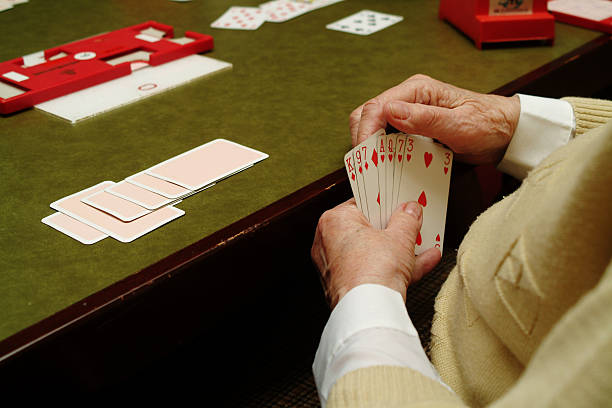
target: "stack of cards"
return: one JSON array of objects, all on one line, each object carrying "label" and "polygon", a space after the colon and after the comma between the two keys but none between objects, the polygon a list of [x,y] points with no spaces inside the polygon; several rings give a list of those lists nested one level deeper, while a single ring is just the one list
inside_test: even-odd
[{"label": "stack of cards", "polygon": [[244,30],[257,30],[265,21],[279,23],[287,21],[317,9],[337,3],[344,0],[274,0],[260,4],[259,7],[245,7],[235,6],[231,7],[220,17],[211,24],[211,27],[218,28]]},{"label": "stack of cards", "polygon": [[384,29],[403,20],[402,16],[388,14],[367,10],[363,10],[359,12],[330,24],[325,27],[329,29],[360,35],[368,35]]},{"label": "stack of cards", "polygon": [[220,181],[252,166],[256,163],[267,158],[268,154],[222,139],[217,139],[188,151],[131,176],[117,183],[106,181],[56,201],[49,205],[58,212],[42,219],[42,222],[86,244],[91,244],[110,236],[122,242],[129,242],[183,215],[184,211],[173,206],[180,201],[211,186]]},{"label": "stack of cards", "polygon": [[453,154],[450,150],[428,138],[400,133],[387,135],[381,130],[345,154],[344,161],[357,206],[375,228],[384,229],[396,207],[403,202],[418,201],[423,208],[423,224],[417,239],[415,251],[417,255],[430,248],[437,247],[443,251],[444,231]]}]

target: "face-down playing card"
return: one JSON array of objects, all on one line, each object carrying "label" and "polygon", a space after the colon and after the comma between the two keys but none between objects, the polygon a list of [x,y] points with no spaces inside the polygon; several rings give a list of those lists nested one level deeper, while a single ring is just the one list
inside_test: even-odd
[{"label": "face-down playing card", "polygon": [[55,229],[84,244],[93,244],[109,236],[108,235],[90,226],[79,221],[60,212],[57,212],[42,219],[41,222]]},{"label": "face-down playing card", "polygon": [[140,172],[126,178],[125,181],[152,192],[163,196],[170,199],[176,199],[183,198],[193,193],[192,190],[187,189],[176,184],[152,176],[144,172]]},{"label": "face-down playing card", "polygon": [[137,204],[107,192],[103,190],[104,191],[98,191],[81,199],[82,202],[107,213],[116,217],[125,222],[130,222],[147,214],[151,213],[151,211]]},{"label": "face-down playing card", "polygon": [[216,139],[163,162],[146,170],[147,174],[170,182],[191,190],[198,190],[213,183],[221,180],[247,168],[260,161],[266,159],[269,155],[224,139]]},{"label": "face-down playing card", "polygon": [[105,190],[106,192],[145,208],[148,210],[155,210],[169,204],[174,203],[179,200],[171,199],[128,182],[124,180],[113,185]]},{"label": "face-down playing card", "polygon": [[122,242],[130,242],[139,237],[183,215],[185,212],[172,206],[167,206],[136,219],[131,222],[124,222],[113,216],[82,202],[81,199],[106,189],[115,183],[106,181],[51,203],[52,208],[88,225]]}]

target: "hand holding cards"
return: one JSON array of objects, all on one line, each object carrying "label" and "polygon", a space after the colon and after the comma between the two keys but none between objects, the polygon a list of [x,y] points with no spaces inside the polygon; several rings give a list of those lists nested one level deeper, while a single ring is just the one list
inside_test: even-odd
[{"label": "hand holding cards", "polygon": [[415,254],[419,254],[432,247],[443,248],[445,220],[453,155],[452,151],[428,138],[400,133],[387,135],[382,129],[347,153],[343,159],[357,206],[375,228],[384,229],[395,208],[402,202],[411,201],[418,201],[423,208],[423,224],[416,243]]}]

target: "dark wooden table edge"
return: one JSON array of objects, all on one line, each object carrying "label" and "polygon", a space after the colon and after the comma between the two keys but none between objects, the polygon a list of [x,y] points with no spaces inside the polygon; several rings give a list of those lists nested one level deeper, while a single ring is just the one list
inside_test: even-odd
[{"label": "dark wooden table edge", "polygon": [[[326,191],[348,183],[343,167],[256,212],[147,267],[140,271],[117,282],[14,334],[0,342],[0,365],[23,352],[31,346],[96,313],[102,313],[105,309],[139,293],[142,289],[164,280],[183,267],[199,259],[210,256],[237,240],[242,240],[274,221],[290,214],[309,201]],[[490,93],[507,96],[517,93],[527,85],[554,72],[587,54],[609,44],[611,36],[604,34],[572,51],[496,89]]]}]

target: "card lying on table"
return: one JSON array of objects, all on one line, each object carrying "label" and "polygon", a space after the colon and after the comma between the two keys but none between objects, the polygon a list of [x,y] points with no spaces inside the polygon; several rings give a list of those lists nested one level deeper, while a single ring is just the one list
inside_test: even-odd
[{"label": "card lying on table", "polygon": [[232,6],[225,13],[211,24],[211,27],[216,28],[221,28],[245,30],[257,30],[265,21],[265,13],[258,7],[242,7]]},{"label": "card lying on table", "polygon": [[140,172],[126,178],[125,181],[157,194],[159,194],[170,199],[176,199],[185,197],[192,194],[192,190],[190,190],[170,182],[152,176],[144,172]]},{"label": "card lying on table", "polygon": [[86,196],[81,199],[82,202],[118,218],[122,221],[129,222],[139,218],[147,214],[151,213],[151,211],[132,202],[109,193],[105,191],[98,191],[90,195]]},{"label": "card lying on table", "polygon": [[128,182],[124,180],[106,189],[106,192],[131,202],[147,209],[148,210],[155,210],[169,204],[175,204],[178,200],[171,199],[134,184]]},{"label": "card lying on table", "polygon": [[312,0],[304,1],[282,0],[273,0],[260,4],[260,7],[266,15],[266,22],[282,23],[307,13],[339,2],[344,0]]},{"label": "card lying on table", "polygon": [[266,13],[266,21],[279,23],[284,22],[309,12],[313,9],[311,5],[306,3],[296,2],[289,0],[275,0],[260,4],[260,8]]},{"label": "card lying on table", "polygon": [[402,16],[388,14],[367,10],[363,10],[359,12],[330,24],[325,27],[328,29],[361,35],[368,35],[384,29],[403,20]]},{"label": "card lying on table", "polygon": [[56,212],[40,220],[45,224],[73,238],[84,244],[93,244],[109,236],[102,232],[60,212]]},{"label": "card lying on table", "polygon": [[266,159],[269,155],[224,139],[216,139],[163,162],[145,171],[149,175],[165,180],[191,190],[198,190],[223,179],[245,169],[262,160]]},{"label": "card lying on table", "polygon": [[400,133],[387,135],[381,130],[344,155],[344,163],[357,206],[375,228],[384,229],[396,207],[403,202],[418,201],[423,208],[423,224],[416,243],[415,251],[417,255],[430,248],[437,247],[442,251],[443,247],[445,222],[453,155],[452,151],[428,138]]},{"label": "card lying on table", "polygon": [[104,233],[122,242],[129,242],[183,215],[185,212],[172,206],[167,206],[140,217],[131,222],[124,222],[113,216],[97,209],[81,201],[84,198],[103,191],[115,183],[106,180],[94,186],[51,203],[51,208],[63,213]]}]

